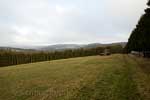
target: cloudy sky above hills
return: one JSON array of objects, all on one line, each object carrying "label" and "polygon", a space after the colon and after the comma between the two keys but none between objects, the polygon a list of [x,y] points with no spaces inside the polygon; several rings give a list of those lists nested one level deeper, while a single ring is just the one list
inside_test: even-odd
[{"label": "cloudy sky above hills", "polygon": [[40,45],[66,43],[74,43],[79,44],[99,42],[102,43],[109,43],[114,42],[127,41],[128,38],[132,30],[135,26],[140,17],[144,12],[146,5],[147,0],[0,0],[0,46],[23,45]]}]

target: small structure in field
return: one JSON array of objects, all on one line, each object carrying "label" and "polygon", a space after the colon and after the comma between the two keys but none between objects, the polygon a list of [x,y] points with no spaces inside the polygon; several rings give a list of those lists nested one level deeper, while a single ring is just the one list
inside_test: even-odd
[{"label": "small structure in field", "polygon": [[144,57],[143,52],[135,51],[131,51],[131,54],[136,56],[140,56],[143,57],[143,55]]},{"label": "small structure in field", "polygon": [[140,51],[142,52],[136,51],[131,51],[131,54],[136,56],[143,57],[148,57],[149,59],[150,55],[150,51]]},{"label": "small structure in field", "polygon": [[111,55],[110,50],[111,49],[104,49],[104,52],[99,54],[101,55],[99,56],[106,56]]}]

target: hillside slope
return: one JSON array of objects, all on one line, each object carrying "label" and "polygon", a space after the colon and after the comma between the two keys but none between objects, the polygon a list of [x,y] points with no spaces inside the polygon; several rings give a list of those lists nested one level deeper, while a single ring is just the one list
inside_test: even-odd
[{"label": "hillside slope", "polygon": [[85,57],[60,60],[29,64],[20,65],[0,68],[0,100],[141,100],[141,99],[145,100],[149,100],[150,95],[149,90],[150,92],[150,86],[147,84],[150,84],[150,73],[147,71],[150,69],[148,66],[150,65],[149,60],[146,60],[139,58],[138,59],[134,57],[125,55],[114,55],[110,56],[103,57],[99,56]]}]

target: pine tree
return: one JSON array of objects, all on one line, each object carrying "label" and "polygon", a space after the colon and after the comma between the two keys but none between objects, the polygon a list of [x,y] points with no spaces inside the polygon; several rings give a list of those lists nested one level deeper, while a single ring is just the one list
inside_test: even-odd
[{"label": "pine tree", "polygon": [[149,0],[147,4],[149,7],[150,5],[150,0]]},{"label": "pine tree", "polygon": [[[145,13],[140,19],[135,29],[133,30],[131,35],[126,46],[127,53],[128,52],[134,51],[145,52],[150,51],[150,8],[147,8],[145,11]],[[147,4],[149,7],[150,5],[150,0],[149,0]]]}]

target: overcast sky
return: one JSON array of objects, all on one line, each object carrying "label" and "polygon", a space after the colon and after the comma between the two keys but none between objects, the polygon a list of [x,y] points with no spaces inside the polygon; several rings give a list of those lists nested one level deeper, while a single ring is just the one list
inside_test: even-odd
[{"label": "overcast sky", "polygon": [[38,45],[71,43],[83,44],[86,43],[93,43],[97,42],[102,43],[109,43],[114,42],[127,41],[130,34],[140,17],[144,12],[146,5],[147,0],[0,0],[0,46],[23,45]]}]

